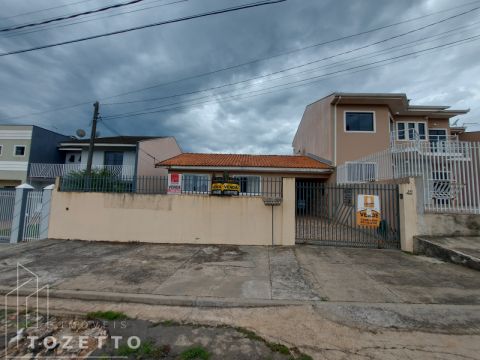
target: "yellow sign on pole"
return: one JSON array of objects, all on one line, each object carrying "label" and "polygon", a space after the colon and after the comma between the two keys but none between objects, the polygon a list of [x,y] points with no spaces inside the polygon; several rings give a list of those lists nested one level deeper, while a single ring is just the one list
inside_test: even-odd
[{"label": "yellow sign on pole", "polygon": [[367,227],[374,228],[378,228],[380,225],[381,216],[379,196],[375,195],[371,195],[359,194],[357,202],[357,210],[356,214],[357,222],[357,226]]}]

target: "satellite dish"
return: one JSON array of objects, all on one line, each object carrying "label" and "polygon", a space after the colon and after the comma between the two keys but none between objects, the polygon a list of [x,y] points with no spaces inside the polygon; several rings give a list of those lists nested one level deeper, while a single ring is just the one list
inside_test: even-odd
[{"label": "satellite dish", "polygon": [[76,131],[76,135],[80,138],[82,138],[86,136],[86,134],[85,130],[81,129],[77,129]]}]

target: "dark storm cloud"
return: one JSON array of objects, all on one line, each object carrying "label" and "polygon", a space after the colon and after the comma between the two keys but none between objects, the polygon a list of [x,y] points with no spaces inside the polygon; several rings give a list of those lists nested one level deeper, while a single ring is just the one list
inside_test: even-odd
[{"label": "dark storm cloud", "polygon": [[[105,103],[166,96],[209,88],[258,76],[344,51],[409,30],[475,6],[469,6],[378,32],[227,71],[120,97],[108,98],[113,95],[210,71],[392,23],[455,6],[448,1],[312,0],[290,0],[285,3],[134,32],[87,42],[1,58],[0,87],[0,119],[8,118],[78,103],[91,102],[76,108],[13,120],[18,123],[32,123],[73,135],[76,128],[89,126],[93,100],[101,99],[101,112],[104,117],[204,97],[214,93],[204,93],[147,103],[109,106]],[[477,80],[480,74],[478,41],[371,70],[328,78],[310,85],[250,98],[207,103],[143,116],[102,120],[122,134],[175,135],[185,151],[217,151],[260,153],[290,153],[293,135],[306,105],[334,91],[381,92],[406,92],[414,103],[437,104],[472,108],[467,121],[478,121],[480,88]],[[183,3],[133,13],[14,37],[0,36],[0,51],[8,51],[100,33],[249,2],[228,0],[190,0]],[[321,63],[317,66],[343,60],[434,34],[475,21],[477,12],[412,35],[370,48],[358,53]],[[118,0],[100,2],[92,0],[78,5],[12,19],[0,19],[0,27],[93,8]],[[322,70],[278,81],[260,81],[215,90],[217,99],[276,85],[321,74]],[[2,17],[52,6],[48,0],[32,2],[9,0],[4,2]],[[404,50],[403,53],[480,33],[477,25],[462,33]],[[345,68],[401,54],[397,52],[345,64]],[[145,0],[145,5],[132,6],[129,10],[162,4],[162,1]],[[101,135],[112,134],[107,128],[100,126]]]}]

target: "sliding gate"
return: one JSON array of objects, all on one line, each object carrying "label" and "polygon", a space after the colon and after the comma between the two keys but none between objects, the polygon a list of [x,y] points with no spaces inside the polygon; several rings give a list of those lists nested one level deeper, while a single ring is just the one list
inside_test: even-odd
[{"label": "sliding gate", "polygon": [[[399,201],[398,185],[372,184],[337,185],[297,180],[296,189],[296,237],[297,243],[312,243],[324,245],[373,248],[400,248],[399,215],[398,207]],[[366,198],[374,200],[380,205],[379,218],[374,226],[360,226],[357,217],[358,203],[364,199],[366,195],[375,195]]]}]

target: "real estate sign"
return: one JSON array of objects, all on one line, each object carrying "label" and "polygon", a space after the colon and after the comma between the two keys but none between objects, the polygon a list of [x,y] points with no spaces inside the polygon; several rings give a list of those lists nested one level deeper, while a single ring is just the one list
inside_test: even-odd
[{"label": "real estate sign", "polygon": [[379,197],[376,195],[371,195],[359,194],[357,201],[356,217],[357,221],[357,226],[367,227],[374,228],[378,228],[380,225],[381,214]]},{"label": "real estate sign", "polygon": [[173,173],[172,174],[168,174],[168,194],[181,194],[181,190],[182,176],[181,174]]}]

